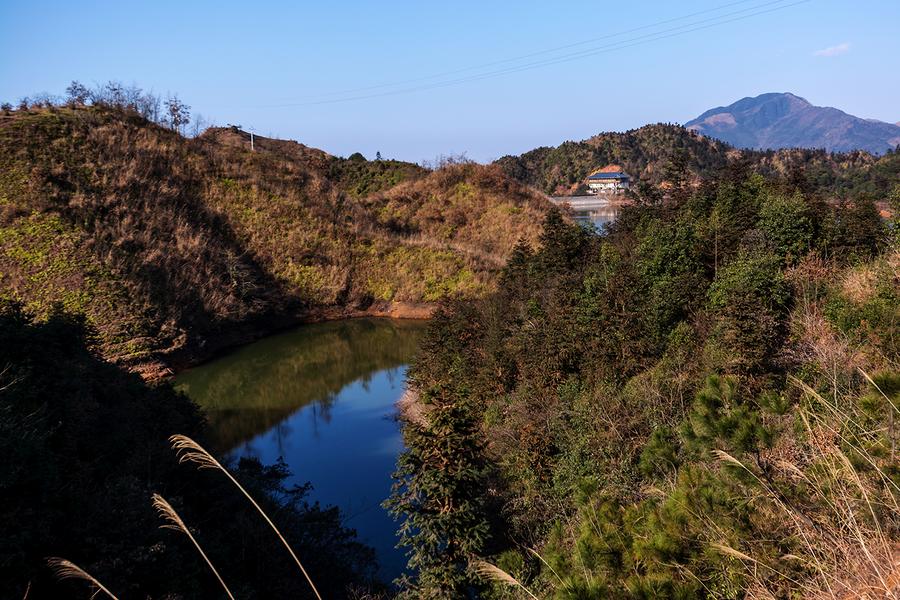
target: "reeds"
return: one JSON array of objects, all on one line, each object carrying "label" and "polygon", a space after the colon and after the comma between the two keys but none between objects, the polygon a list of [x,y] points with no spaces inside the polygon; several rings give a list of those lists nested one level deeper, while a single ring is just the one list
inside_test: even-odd
[{"label": "reeds", "polygon": [[173,448],[178,454],[180,463],[191,462],[195,464],[200,468],[210,468],[219,470],[233,483],[250,502],[273,530],[281,542],[290,554],[311,587],[318,600],[322,600],[321,596],[308,573],[287,541],[278,528],[261,507],[238,481],[232,475],[227,469],[196,441],[184,435],[174,435],[169,438]]},{"label": "reeds", "polygon": [[[759,575],[761,566],[803,593],[805,598],[841,599],[900,598],[900,552],[892,534],[900,521],[900,489],[885,469],[885,458],[873,454],[868,448],[877,445],[885,431],[863,427],[852,403],[821,394],[798,380],[792,379],[805,395],[811,406],[800,407],[799,415],[807,440],[798,464],[787,460],[778,461],[778,468],[789,479],[802,482],[810,502],[802,507],[791,505],[768,481],[757,476],[753,469],[733,456],[721,451],[713,451],[719,461],[744,469],[754,477],[774,510],[772,518],[782,517],[801,544],[789,558],[813,575],[802,582],[791,578],[785,570],[785,558],[772,565],[745,552],[720,544],[711,544],[716,550],[743,562],[756,588],[772,596],[765,579]],[[863,372],[863,377],[884,398],[890,414],[898,410],[894,401],[880,389],[869,375]],[[851,454],[864,469],[857,468],[847,454]]]},{"label": "reeds", "polygon": [[167,524],[160,527],[182,532],[188,537],[216,577],[228,596],[231,600],[235,599],[219,573],[188,528],[184,522],[168,501],[158,494],[153,494],[152,499],[153,506],[167,523]]},{"label": "reeds", "polygon": [[491,580],[513,587],[517,587],[521,589],[532,598],[538,600],[538,598],[525,586],[514,577],[502,569],[488,562],[479,560],[470,564],[474,571],[486,579]]},{"label": "reeds", "polygon": [[80,567],[68,560],[56,557],[47,559],[48,564],[53,570],[55,575],[60,579],[77,579],[87,582],[95,591],[93,598],[98,593],[102,592],[113,600],[119,600],[116,596],[98,580]]}]

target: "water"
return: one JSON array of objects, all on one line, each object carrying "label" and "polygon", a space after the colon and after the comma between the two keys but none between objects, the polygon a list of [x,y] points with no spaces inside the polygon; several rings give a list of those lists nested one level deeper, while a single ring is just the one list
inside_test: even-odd
[{"label": "water", "polygon": [[573,211],[572,216],[575,221],[586,226],[594,226],[598,231],[602,231],[605,225],[614,221],[617,217],[619,210],[615,205],[601,209],[588,211]]},{"label": "water", "polygon": [[402,550],[395,549],[397,525],[380,504],[389,496],[397,456],[403,447],[394,405],[404,391],[406,368],[415,353],[425,328],[421,323],[383,319],[361,319],[306,326],[250,344],[222,358],[178,375],[175,385],[206,410],[216,451],[227,458],[256,457],[267,465],[282,457],[293,473],[292,483],[312,482],[313,488],[310,499],[342,508],[346,525],[356,529],[361,540],[376,549],[384,580],[398,577],[406,565]]},{"label": "water", "polygon": [[616,219],[620,210],[621,202],[611,200],[608,196],[594,195],[584,196],[558,196],[549,198],[552,202],[571,211],[572,216],[575,221],[587,227],[593,226],[599,231],[603,230],[604,226]]}]

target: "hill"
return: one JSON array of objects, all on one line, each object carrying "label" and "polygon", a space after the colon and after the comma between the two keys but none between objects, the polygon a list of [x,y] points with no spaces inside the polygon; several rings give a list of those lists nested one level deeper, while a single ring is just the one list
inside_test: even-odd
[{"label": "hill", "polygon": [[610,163],[619,164],[640,183],[656,185],[664,181],[671,164],[681,162],[695,181],[716,176],[727,167],[739,165],[764,176],[791,180],[808,189],[834,199],[854,198],[864,195],[880,200],[885,199],[900,178],[900,153],[888,152],[882,157],[862,151],[833,153],[820,149],[790,149],[762,151],[740,150],[716,139],[699,135],[694,131],[674,124],[654,124],[621,133],[615,132],[602,133],[579,142],[568,141],[557,147],[541,147],[516,156],[504,156],[494,163],[512,177],[552,195],[583,194],[585,177],[594,169]]},{"label": "hill", "polygon": [[[217,128],[191,140],[129,111],[100,105],[14,110],[0,120],[0,297],[20,302],[33,314],[47,314],[57,306],[84,317],[98,331],[104,356],[131,367],[189,362],[225,346],[297,320],[319,318],[324,315],[390,311],[402,303],[431,303],[447,296],[474,297],[490,289],[499,266],[517,239],[535,240],[546,202],[493,167],[454,164],[433,173],[405,162],[339,158],[294,142],[256,137],[251,152],[248,134],[235,128]],[[507,235],[500,244],[487,246],[475,229],[488,212]],[[436,206],[455,206],[463,217],[446,226]],[[388,189],[405,180],[416,184],[387,195]]]},{"label": "hill", "polygon": [[495,161],[507,174],[549,194],[562,195],[579,193],[585,191],[584,180],[593,169],[611,163],[622,165],[627,172],[639,180],[654,184],[662,181],[666,166],[676,151],[682,150],[688,158],[688,168],[697,173],[710,173],[727,165],[729,147],[723,143],[694,134],[675,124],[654,124],[621,133],[612,132],[602,133],[580,142],[568,141],[557,147],[541,147],[517,156],[506,156]]},{"label": "hill", "polygon": [[815,106],[803,98],[790,93],[768,93],[753,97],[744,98],[726,107],[713,108],[685,124],[688,129],[726,142],[736,147],[750,149],[819,148],[834,152],[862,150],[875,154],[882,154],[900,145],[900,125],[856,117],[835,108]]}]

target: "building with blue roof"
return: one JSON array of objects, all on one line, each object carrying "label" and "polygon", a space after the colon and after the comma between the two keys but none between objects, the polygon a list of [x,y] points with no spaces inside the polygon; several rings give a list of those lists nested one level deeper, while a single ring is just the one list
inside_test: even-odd
[{"label": "building with blue roof", "polygon": [[586,182],[588,186],[590,194],[607,193],[618,194],[630,188],[631,178],[619,165],[608,165],[600,169],[593,171],[587,178]]}]

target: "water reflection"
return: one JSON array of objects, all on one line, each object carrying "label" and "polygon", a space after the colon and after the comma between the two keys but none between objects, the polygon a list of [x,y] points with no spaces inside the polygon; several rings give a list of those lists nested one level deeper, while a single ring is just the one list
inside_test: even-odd
[{"label": "water reflection", "polygon": [[380,505],[390,494],[391,476],[403,444],[393,407],[405,388],[406,366],[413,357],[425,328],[422,323],[367,319],[312,325],[254,343],[218,360],[186,372],[176,379],[176,385],[206,410],[218,452],[229,457],[253,456],[268,464],[283,458],[293,473],[295,483],[312,482],[312,499],[339,506],[347,517],[346,524],[358,530],[361,540],[376,548],[384,579],[398,577],[405,565],[405,557],[396,547],[396,524]]},{"label": "water reflection", "polygon": [[215,448],[220,451],[228,451],[255,435],[273,428],[298,409],[311,404],[315,421],[327,423],[332,419],[331,408],[339,392],[351,382],[369,377],[378,371],[395,368],[407,364],[415,352],[424,329],[423,324],[412,321],[393,321],[385,319],[360,319],[303,326],[290,332],[270,337],[244,347],[224,357],[179,375],[175,385],[204,409],[210,422]]},{"label": "water reflection", "polygon": [[612,222],[617,218],[619,210],[619,206],[609,206],[601,209],[586,211],[573,211],[572,216],[575,221],[586,226],[594,226],[598,231],[602,231],[605,225]]}]

